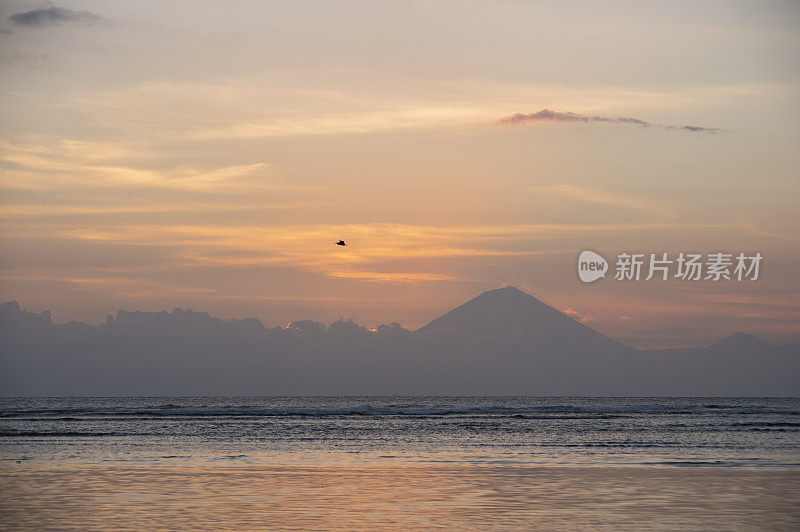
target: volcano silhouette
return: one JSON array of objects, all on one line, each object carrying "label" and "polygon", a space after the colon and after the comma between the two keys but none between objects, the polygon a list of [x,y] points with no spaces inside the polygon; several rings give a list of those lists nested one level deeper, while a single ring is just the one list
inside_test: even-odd
[{"label": "volcano silhouette", "polygon": [[427,324],[415,332],[428,337],[442,335],[463,335],[484,338],[494,338],[501,337],[507,340],[513,340],[532,351],[551,350],[567,353],[575,350],[626,353],[632,349],[582,324],[570,317],[513,286],[510,286],[485,292]]}]

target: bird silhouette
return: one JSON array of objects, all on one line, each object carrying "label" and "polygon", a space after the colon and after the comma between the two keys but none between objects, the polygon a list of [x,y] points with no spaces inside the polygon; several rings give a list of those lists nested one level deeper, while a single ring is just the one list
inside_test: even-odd
[{"label": "bird silhouette", "polygon": [[347,244],[342,240],[338,240],[340,241],[336,242],[336,245],[342,246],[346,246]]}]

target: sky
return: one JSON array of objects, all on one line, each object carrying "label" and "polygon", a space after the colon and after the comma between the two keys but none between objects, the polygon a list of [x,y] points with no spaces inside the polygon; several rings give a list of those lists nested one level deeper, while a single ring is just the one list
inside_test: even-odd
[{"label": "sky", "polygon": [[[305,318],[329,323],[341,317],[370,327],[395,321],[412,330],[485,290],[512,284],[613,338],[636,347],[703,345],[740,330],[777,344],[800,340],[800,83],[800,5],[795,2],[536,2],[508,1],[60,2],[1,2],[0,7],[0,300],[17,299],[26,310],[53,310],[56,321],[100,322],[117,310],[189,308],[231,318],[257,317],[270,327]],[[586,285],[576,274],[577,256],[588,248],[613,261],[619,253],[760,253],[764,258],[757,281],[616,281],[611,277]]]}]

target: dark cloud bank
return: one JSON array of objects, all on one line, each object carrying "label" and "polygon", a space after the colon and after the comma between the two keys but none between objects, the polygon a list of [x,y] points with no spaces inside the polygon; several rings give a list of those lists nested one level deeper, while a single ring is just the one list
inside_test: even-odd
[{"label": "dark cloud bank", "polygon": [[724,396],[797,396],[800,392],[800,345],[772,346],[750,335],[738,333],[706,348],[638,351],[610,339],[524,293],[510,287],[486,292],[413,333],[395,324],[381,326],[374,332],[348,321],[338,321],[329,326],[309,321],[294,322],[291,327],[267,329],[259,320],[221,320],[204,313],[182,310],[154,313],[121,311],[97,327],[78,322],[55,326],[50,313],[23,312],[15,301],[0,306],[0,395],[364,395],[419,394],[445,395]]},{"label": "dark cloud bank", "polygon": [[677,126],[667,125],[649,122],[637,118],[627,117],[613,117],[581,115],[570,112],[558,112],[547,109],[543,109],[537,112],[528,114],[518,113],[502,118],[497,121],[497,125],[507,125],[522,124],[536,122],[598,122],[622,124],[635,125],[643,127],[651,127],[672,130],[678,130],[690,132],[709,133],[720,133],[724,131],[717,128],[709,128],[689,125]]},{"label": "dark cloud bank", "polygon": [[38,27],[53,26],[65,24],[84,25],[90,25],[107,22],[103,17],[87,11],[75,11],[65,8],[53,6],[46,8],[33,10],[12,15],[7,20],[12,23],[19,26]]}]

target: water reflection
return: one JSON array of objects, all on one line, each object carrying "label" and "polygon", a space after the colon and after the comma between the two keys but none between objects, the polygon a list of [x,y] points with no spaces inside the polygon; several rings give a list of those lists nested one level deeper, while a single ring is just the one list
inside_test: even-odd
[{"label": "water reflection", "polygon": [[465,530],[499,529],[650,528],[723,527],[734,529],[795,529],[800,523],[800,477],[794,469],[768,469],[695,467],[475,465],[457,463],[417,463],[390,458],[366,460],[356,454],[338,453],[291,464],[289,456],[256,463],[235,460],[214,463],[185,460],[171,464],[128,464],[117,461],[102,465],[42,461],[6,462],[0,465],[1,506],[0,528],[151,529],[161,528],[212,529],[352,529],[442,527]]}]

